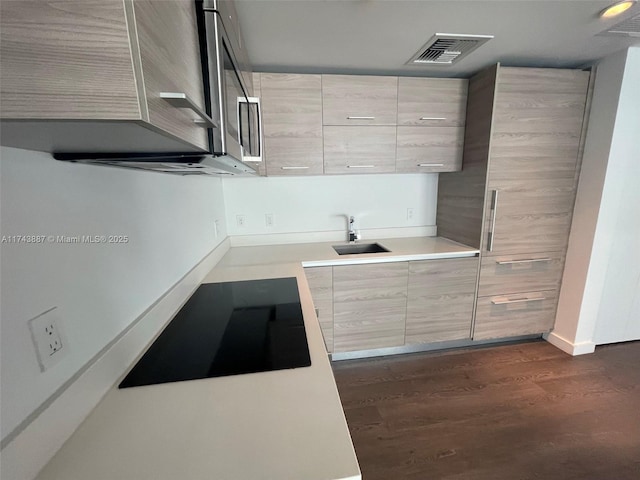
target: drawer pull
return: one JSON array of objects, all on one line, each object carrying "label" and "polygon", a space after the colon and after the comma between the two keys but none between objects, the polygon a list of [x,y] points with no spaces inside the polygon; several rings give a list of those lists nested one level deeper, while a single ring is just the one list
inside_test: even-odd
[{"label": "drawer pull", "polygon": [[370,168],[374,168],[377,166],[373,165],[347,165],[347,168],[364,168],[362,169]]},{"label": "drawer pull", "polygon": [[422,167],[441,167],[445,165],[442,163],[422,163],[417,165],[417,166]]},{"label": "drawer pull", "polygon": [[498,195],[498,190],[493,190],[491,205],[491,216],[490,229],[487,242],[487,251],[491,252],[493,250],[494,242],[495,227],[497,211]]},{"label": "drawer pull", "polygon": [[498,297],[492,300],[492,304],[499,305],[508,304],[523,303],[528,302],[545,300],[546,298],[544,297],[526,298],[510,299],[506,297]]},{"label": "drawer pull", "polygon": [[281,169],[284,170],[302,170],[307,169],[310,167],[306,166],[282,166]]},{"label": "drawer pull", "polygon": [[201,118],[195,119],[194,123],[205,128],[219,128],[215,121],[191,100],[191,98],[184,93],[178,92],[161,92],[160,97],[171,105],[177,108],[187,108],[191,110]]},{"label": "drawer pull", "polygon": [[420,120],[425,120],[440,121],[444,121],[448,119],[445,117],[421,117]]},{"label": "drawer pull", "polygon": [[373,120],[376,118],[373,116],[348,116],[347,119],[350,120]]},{"label": "drawer pull", "polygon": [[527,259],[514,260],[504,261],[497,261],[495,262],[499,265],[522,264],[526,263],[547,262],[549,262],[553,259],[546,257],[545,258]]}]

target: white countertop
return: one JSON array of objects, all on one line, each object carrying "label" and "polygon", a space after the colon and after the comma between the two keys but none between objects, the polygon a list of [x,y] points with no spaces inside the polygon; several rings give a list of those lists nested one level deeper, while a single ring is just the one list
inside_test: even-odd
[{"label": "white countertop", "polygon": [[360,479],[361,475],[302,265],[307,266],[364,263],[475,255],[476,250],[436,237],[380,240],[392,253],[368,254],[365,260],[356,255],[338,256],[330,246],[337,242],[325,243],[232,248],[205,279],[203,283],[266,278],[297,277],[312,366],[309,367],[123,389],[113,388],[38,476],[39,480],[239,480],[250,479],[333,480]]}]

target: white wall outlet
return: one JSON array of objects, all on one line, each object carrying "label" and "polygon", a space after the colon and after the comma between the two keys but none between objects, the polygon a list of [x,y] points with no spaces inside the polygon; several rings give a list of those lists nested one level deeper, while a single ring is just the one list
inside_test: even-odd
[{"label": "white wall outlet", "polygon": [[272,214],[265,214],[265,223],[266,227],[273,227],[274,225],[274,215]]},{"label": "white wall outlet", "polygon": [[27,322],[36,351],[39,366],[42,372],[43,372],[59,361],[65,354],[67,347],[60,329],[61,322],[58,316],[57,307],[52,308],[37,316]]},{"label": "white wall outlet", "polygon": [[238,227],[244,227],[246,222],[245,216],[243,215],[237,215],[236,218]]},{"label": "white wall outlet", "polygon": [[413,208],[407,208],[407,220],[409,221],[413,219],[415,214],[415,209]]},{"label": "white wall outlet", "polygon": [[214,232],[215,238],[217,238],[219,234],[219,220],[215,219],[217,220],[214,220]]}]

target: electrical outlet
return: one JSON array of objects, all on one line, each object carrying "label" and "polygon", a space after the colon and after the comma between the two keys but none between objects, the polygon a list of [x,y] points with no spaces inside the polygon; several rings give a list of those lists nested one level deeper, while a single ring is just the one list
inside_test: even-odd
[{"label": "electrical outlet", "polygon": [[41,371],[43,372],[59,361],[66,351],[66,341],[63,342],[60,326],[61,322],[58,316],[57,307],[52,308],[37,316],[27,322],[36,351],[38,361]]},{"label": "electrical outlet", "polygon": [[273,227],[274,225],[274,215],[272,214],[265,214],[265,223],[266,227]]},{"label": "electrical outlet", "polygon": [[244,227],[245,225],[245,216],[243,215],[237,215],[236,218],[238,227]]},{"label": "electrical outlet", "polygon": [[217,238],[219,234],[219,220],[215,219],[217,220],[214,220],[214,232],[215,238]]},{"label": "electrical outlet", "polygon": [[414,218],[415,210],[414,208],[407,208],[407,220],[411,220]]}]

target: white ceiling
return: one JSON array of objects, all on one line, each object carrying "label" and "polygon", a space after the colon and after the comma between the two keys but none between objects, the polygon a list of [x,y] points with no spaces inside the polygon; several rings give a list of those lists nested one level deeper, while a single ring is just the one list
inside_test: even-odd
[{"label": "white ceiling", "polygon": [[[498,62],[512,66],[583,67],[609,54],[640,43],[640,38],[595,35],[640,11],[640,3],[616,19],[602,20],[597,13],[615,0],[236,0],[236,7],[252,65],[255,71],[296,72],[354,73],[467,77],[486,66]],[[492,34],[494,38],[452,66],[413,67],[404,64],[436,33]]]}]

